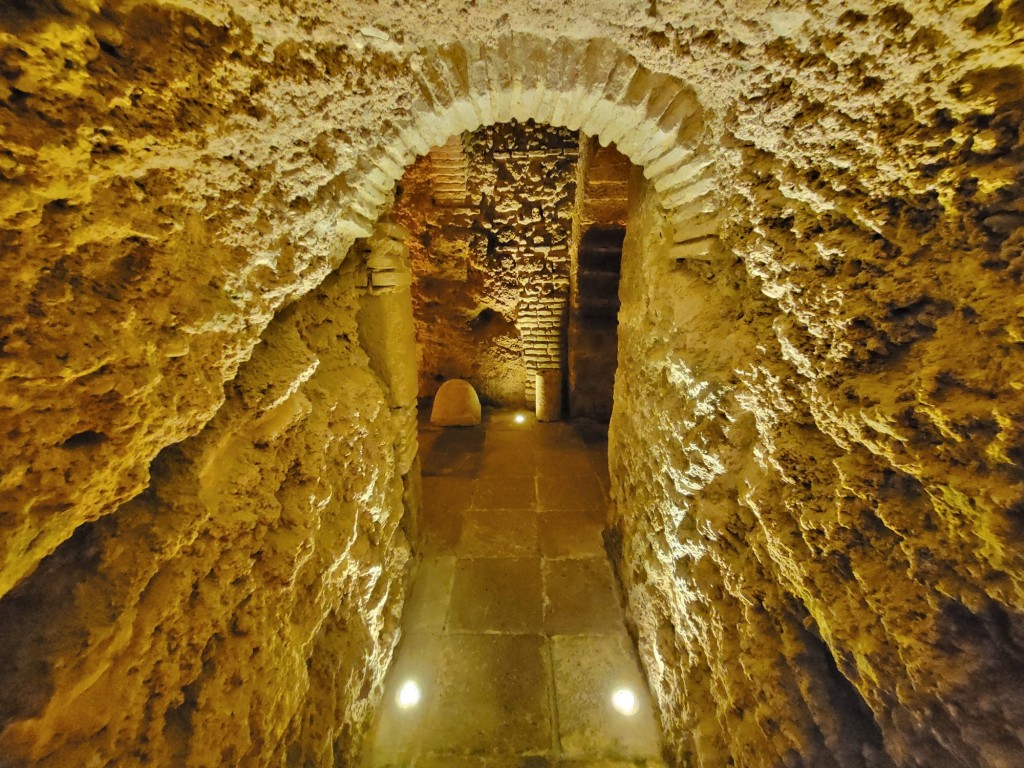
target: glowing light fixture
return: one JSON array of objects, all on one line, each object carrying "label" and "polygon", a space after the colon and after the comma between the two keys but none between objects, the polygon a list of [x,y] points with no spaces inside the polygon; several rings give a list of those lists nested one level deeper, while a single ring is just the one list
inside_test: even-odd
[{"label": "glowing light fixture", "polygon": [[622,688],[617,690],[612,694],[611,701],[614,708],[621,714],[627,716],[634,716],[639,710],[639,702],[638,698],[634,692],[626,688]]},{"label": "glowing light fixture", "polygon": [[412,680],[407,680],[401,687],[396,696],[396,702],[399,708],[404,709],[409,709],[416,706],[419,702],[421,698],[421,691],[417,683]]},{"label": "glowing light fixture", "polygon": [[517,424],[524,424],[526,420],[525,415],[520,413],[515,415],[514,420]]}]

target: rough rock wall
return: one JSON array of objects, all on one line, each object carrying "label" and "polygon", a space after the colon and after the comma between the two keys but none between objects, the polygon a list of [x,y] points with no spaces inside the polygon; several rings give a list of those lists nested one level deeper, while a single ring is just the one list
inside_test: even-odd
[{"label": "rough rock wall", "polygon": [[[638,449],[632,468],[619,461],[619,485],[651,504],[620,508],[624,545],[649,552],[647,572],[628,578],[672,742],[697,765],[803,763],[876,743],[849,687],[870,707],[892,761],[901,765],[1014,765],[1020,751],[1016,649],[1021,647],[1021,325],[1023,10],[1019,0],[826,0],[820,3],[571,0],[526,6],[489,0],[390,5],[294,0],[193,0],[177,4],[52,0],[0,8],[2,229],[0,571],[4,631],[15,635],[34,620],[51,635],[3,657],[39,673],[3,706],[7,732],[32,743],[51,743],[53,726],[24,718],[50,700],[68,704],[63,724],[86,719],[94,708],[73,702],[104,662],[64,665],[51,692],[49,659],[97,659],[86,640],[75,652],[45,649],[83,635],[80,624],[127,638],[115,612],[67,609],[60,619],[34,613],[58,574],[88,586],[92,576],[46,556],[59,547],[73,561],[81,526],[146,525],[147,493],[151,462],[164,448],[197,433],[220,409],[225,389],[279,308],[314,289],[371,226],[405,165],[436,142],[490,120],[529,117],[608,136],[651,176],[662,203],[675,212],[663,242],[679,242],[668,258],[726,257],[713,274],[730,275],[732,254],[743,260],[722,301],[693,303],[684,291],[656,290],[645,312],[662,337],[634,360],[636,395],[623,390],[622,441]],[[736,450],[724,453],[736,490],[694,498],[715,469],[713,440],[699,435],[715,400],[700,399],[726,346],[714,341],[750,316],[748,383],[735,386]],[[146,716],[133,710],[117,744],[100,730],[62,749],[111,754],[128,763]],[[741,550],[754,599],[736,597],[716,510],[755,545]],[[356,397],[345,440],[375,446],[375,406]],[[143,583],[145,561],[125,548],[122,582]],[[146,667],[144,646],[131,646],[109,675]],[[156,542],[197,523],[151,516]],[[248,699],[253,716],[282,729],[286,712]],[[834,727],[808,713],[835,711],[848,739],[826,736]],[[203,557],[232,557],[234,529]],[[830,696],[840,702],[775,710],[772,705]],[[685,325],[697,310],[724,315],[713,333],[703,318]],[[683,341],[695,344],[699,359],[677,365]],[[287,633],[288,619],[279,615],[261,634]],[[226,727],[231,713],[219,709],[205,728]],[[816,676],[792,673],[796,663],[825,670]],[[638,474],[648,452],[667,459]],[[332,482],[362,483],[341,469]],[[569,18],[573,39],[555,37]],[[687,667],[688,679],[659,660]]]},{"label": "rough rock wall", "polygon": [[484,128],[467,136],[466,150],[470,161],[470,189],[480,202],[480,226],[484,230],[487,262],[493,280],[502,282],[514,304],[513,317],[521,335],[525,368],[525,401],[533,405],[537,371],[564,369],[571,244],[576,198],[576,171],[580,137],[572,131],[533,124],[516,122]]},{"label": "rough rock wall", "polygon": [[[792,372],[764,371],[764,356],[772,363],[772,308],[738,262],[710,267],[699,262],[677,264],[661,237],[662,218],[649,191],[637,188],[623,260],[616,404],[608,438],[614,502],[611,542],[620,550],[620,565],[650,682],[661,709],[669,748],[679,765],[883,766],[891,764],[882,747],[879,729],[851,683],[837,670],[821,633],[839,650],[831,633],[841,628],[854,635],[865,626],[864,605],[851,606],[849,615],[834,605],[836,626],[818,627],[800,599],[811,589],[833,594],[855,589],[857,582],[838,575],[793,591],[783,579],[810,554],[805,545],[793,551],[801,520],[788,519],[776,495],[790,482],[802,486],[840,451],[814,455],[822,440],[812,441],[806,466],[790,464],[793,445],[779,445],[757,428],[783,407],[782,417],[798,442],[814,438],[814,424],[791,403],[767,397],[785,390]],[[807,511],[818,514],[832,502],[829,491]],[[853,532],[835,542],[836,550],[845,551]],[[776,391],[756,389],[765,379]]]},{"label": "rough rock wall", "polygon": [[486,237],[481,228],[472,226],[479,216],[479,198],[472,200],[467,190],[468,160],[461,148],[462,138],[457,136],[462,167],[453,169],[461,175],[461,201],[449,191],[455,186],[449,157],[452,153],[435,150],[409,168],[401,180],[401,194],[397,197],[392,217],[410,232],[409,244],[413,277],[413,299],[417,344],[417,360],[420,398],[431,398],[446,379],[459,378],[470,381],[485,402],[510,407],[523,406],[526,373],[521,338],[514,323],[516,295],[513,276],[501,273],[500,264],[489,256]]},{"label": "rough rock wall", "polygon": [[[848,170],[793,172],[800,149],[784,160],[746,145],[723,240],[735,259],[681,259],[663,236],[665,221],[649,185],[631,215],[624,265],[618,375],[610,447],[614,502],[613,533],[646,664],[676,759],[683,765],[1015,766],[1024,752],[1023,710],[1015,691],[1022,681],[1022,614],[1020,538],[1019,398],[1020,354],[1017,345],[1020,300],[1012,297],[1021,242],[993,228],[991,217],[1008,216],[1006,189],[1020,189],[1020,165],[1007,185],[1006,163],[1021,155],[1020,92],[1010,90],[1010,103],[989,102],[993,115],[980,119],[1005,138],[998,157],[976,153],[925,197],[845,206],[835,187],[849,184]],[[916,138],[931,146],[932,128],[919,124]]]},{"label": "rough rock wall", "polygon": [[368,370],[355,325],[358,271],[347,269],[277,316],[229,389],[226,403],[202,433],[159,454],[148,491],[98,521],[82,527],[0,604],[0,717],[0,764],[7,766],[130,765],[318,765],[349,764],[379,690],[395,639],[409,549],[402,528],[404,483],[394,470],[396,436],[385,386]]}]

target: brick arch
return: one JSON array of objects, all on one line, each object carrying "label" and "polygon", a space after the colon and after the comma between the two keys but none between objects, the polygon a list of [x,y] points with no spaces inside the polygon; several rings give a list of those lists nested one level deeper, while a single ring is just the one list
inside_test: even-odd
[{"label": "brick arch", "polygon": [[676,258],[713,259],[721,250],[718,232],[716,168],[704,142],[703,110],[692,89],[675,78],[648,70],[609,40],[550,40],[526,34],[508,34],[493,45],[459,42],[422,50],[414,60],[419,91],[406,118],[400,118],[382,134],[382,141],[352,169],[348,187],[355,192],[351,207],[357,236],[368,236],[392,190],[414,159],[455,135],[491,124],[527,119],[596,136],[605,145],[612,143],[650,178],[666,211]]}]

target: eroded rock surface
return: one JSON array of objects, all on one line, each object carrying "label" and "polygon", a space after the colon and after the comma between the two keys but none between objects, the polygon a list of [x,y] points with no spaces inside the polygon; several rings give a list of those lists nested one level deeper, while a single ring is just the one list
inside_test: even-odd
[{"label": "eroded rock surface", "polygon": [[369,369],[355,326],[358,272],[349,270],[333,277],[275,318],[227,391],[226,403],[200,434],[160,453],[147,491],[94,523],[84,525],[0,604],[0,671],[4,679],[0,765],[90,765],[100,756],[125,764],[170,765],[332,763],[335,750],[349,748],[372,712],[372,693],[380,687],[395,639],[409,549],[401,524],[405,486],[396,469],[395,433],[387,388]]},{"label": "eroded rock surface", "polygon": [[405,167],[431,147],[487,123],[532,119],[614,142],[650,179],[630,217],[611,453],[622,574],[673,758],[679,765],[1017,766],[1021,752],[1022,541],[1022,325],[1024,9],[1017,0],[777,3],[759,0],[619,2],[369,4],[299,0],[191,0],[186,3],[56,0],[9,3],[0,11],[0,218],[5,260],[0,286],[0,643],[0,760],[11,765],[126,764],[350,764],[392,646],[405,549],[397,523],[415,504],[415,471],[401,482],[400,433],[384,384],[357,345],[360,266],[351,244],[370,235]]}]

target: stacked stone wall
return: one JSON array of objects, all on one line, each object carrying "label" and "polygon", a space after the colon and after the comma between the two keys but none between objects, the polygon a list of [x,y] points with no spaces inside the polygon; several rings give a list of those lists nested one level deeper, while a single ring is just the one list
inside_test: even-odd
[{"label": "stacked stone wall", "polygon": [[576,166],[579,156],[579,135],[567,130],[516,122],[483,129],[467,137],[471,187],[480,200],[479,225],[487,236],[477,242],[487,247],[486,263],[495,271],[511,270],[515,280],[516,324],[521,334],[525,364],[525,400],[534,403],[536,373],[542,370],[564,370],[570,274],[570,251],[576,200]]},{"label": "stacked stone wall", "polygon": [[468,163],[460,134],[413,165],[404,177],[392,216],[409,231],[408,245],[411,255],[419,398],[432,398],[443,381],[455,378],[469,380],[486,403],[508,407],[523,406],[526,372],[522,340],[515,324],[516,280],[512,267],[489,258],[485,231],[477,224],[480,200],[468,194]]}]

